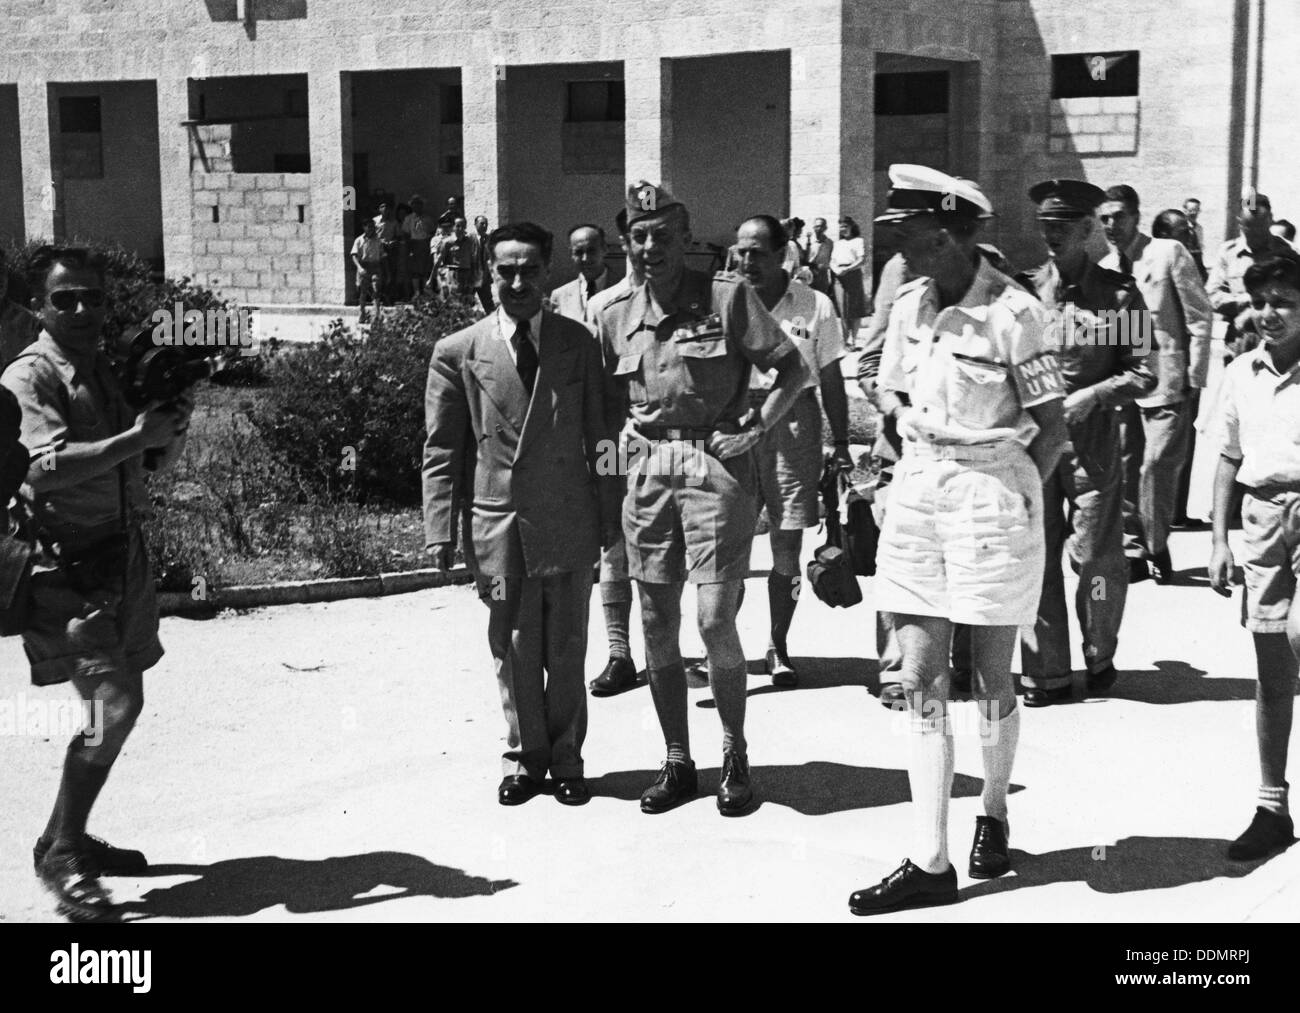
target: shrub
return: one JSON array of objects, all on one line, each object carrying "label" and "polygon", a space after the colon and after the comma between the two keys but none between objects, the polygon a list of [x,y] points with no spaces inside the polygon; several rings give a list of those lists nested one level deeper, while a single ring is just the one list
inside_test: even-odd
[{"label": "shrub", "polygon": [[271,454],[295,471],[315,496],[340,497],[350,502],[418,505],[421,501],[420,470],[425,437],[424,398],[429,360],[436,341],[475,322],[475,313],[468,303],[443,304],[428,296],[413,303],[385,310],[367,333],[357,334],[336,319],[319,343],[286,349],[267,363],[268,396],[249,418]]}]

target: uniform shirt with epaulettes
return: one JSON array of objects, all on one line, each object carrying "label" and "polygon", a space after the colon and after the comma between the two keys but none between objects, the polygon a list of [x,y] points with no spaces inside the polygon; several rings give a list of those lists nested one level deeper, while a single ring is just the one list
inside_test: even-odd
[{"label": "uniform shirt with epaulettes", "polygon": [[934,444],[991,444],[1014,440],[1027,448],[1040,428],[1026,409],[1064,397],[1064,385],[1047,334],[1049,317],[1039,302],[981,257],[968,290],[956,304],[940,309],[937,285],[927,276],[906,283],[899,287],[890,316],[878,378],[881,388],[909,396],[917,433]]},{"label": "uniform shirt with epaulettes", "polygon": [[751,367],[768,371],[795,348],[752,291],[738,276],[721,273],[711,276],[687,269],[674,296],[675,308],[667,314],[656,302],[648,284],[632,289],[611,301],[597,314],[596,327],[608,375],[612,376],[610,422],[618,426],[629,414],[634,424],[705,429],[737,422],[747,412]]},{"label": "uniform shirt with epaulettes", "polygon": [[[1092,387],[1102,408],[1120,406],[1154,390],[1157,376],[1146,359],[1152,342],[1146,304],[1133,278],[1088,261],[1078,282],[1066,283],[1052,259],[1036,269],[1016,275],[1016,280],[1037,296],[1051,316],[1053,346],[1067,394]],[[1116,327],[1128,327],[1127,336]],[[1147,347],[1141,347],[1144,332]],[[1072,322],[1073,333],[1065,332]]]}]

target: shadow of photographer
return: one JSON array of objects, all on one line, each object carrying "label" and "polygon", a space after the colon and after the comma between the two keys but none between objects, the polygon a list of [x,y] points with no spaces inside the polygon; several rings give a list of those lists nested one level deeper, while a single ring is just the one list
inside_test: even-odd
[{"label": "shadow of photographer", "polygon": [[[123,905],[123,916],[134,921],[157,917],[184,918],[247,916],[282,904],[288,913],[308,913],[344,910],[418,896],[452,899],[491,895],[519,884],[512,880],[491,880],[437,864],[410,853],[377,852],[315,860],[299,860],[267,855],[202,864],[152,865],[146,874],[151,877],[185,875],[198,877],[172,886],[148,890],[140,899]],[[379,895],[369,895],[383,887],[390,888]]]}]

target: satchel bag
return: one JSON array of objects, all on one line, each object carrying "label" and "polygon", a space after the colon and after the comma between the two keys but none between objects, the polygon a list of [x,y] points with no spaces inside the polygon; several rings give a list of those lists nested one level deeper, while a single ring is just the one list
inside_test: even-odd
[{"label": "satchel bag", "polygon": [[827,542],[816,550],[814,558],[807,566],[807,581],[818,598],[830,607],[848,607],[860,603],[863,599],[845,543],[844,533],[839,518],[839,470],[833,461],[827,460],[819,486],[825,511]]},{"label": "satchel bag", "polygon": [[32,575],[37,551],[34,538],[29,534],[30,526],[26,513],[20,503],[9,516],[7,530],[0,537],[0,638],[21,634],[25,630],[31,609],[31,589]]},{"label": "satchel bag", "polygon": [[874,576],[876,572],[876,560],[880,531],[875,519],[873,507],[875,488],[875,479],[864,488],[855,488],[849,494],[847,506],[847,518],[843,526],[844,544],[854,573],[860,576]]}]

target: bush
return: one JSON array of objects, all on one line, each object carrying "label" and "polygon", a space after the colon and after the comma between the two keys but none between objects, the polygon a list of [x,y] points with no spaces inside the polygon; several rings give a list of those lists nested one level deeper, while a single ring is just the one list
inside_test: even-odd
[{"label": "bush", "polygon": [[413,303],[385,310],[367,333],[357,334],[336,319],[319,343],[287,349],[267,362],[268,398],[249,415],[268,452],[298,474],[313,496],[356,503],[419,505],[421,501],[420,471],[425,437],[424,398],[430,355],[438,339],[472,324],[476,316],[470,303],[443,304],[428,296]]}]

